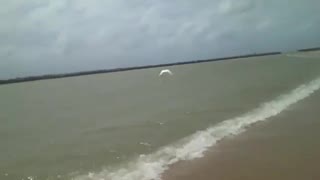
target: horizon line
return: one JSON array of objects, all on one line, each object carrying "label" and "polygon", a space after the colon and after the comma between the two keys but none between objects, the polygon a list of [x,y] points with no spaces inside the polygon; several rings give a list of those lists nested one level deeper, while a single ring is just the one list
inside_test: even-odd
[{"label": "horizon line", "polygon": [[[197,60],[185,61],[169,63],[166,63],[150,65],[135,66],[119,68],[105,69],[93,70],[74,72],[69,73],[49,74],[31,76],[21,77],[12,78],[1,80],[0,78],[0,85],[19,83],[32,81],[36,81],[54,79],[66,78],[71,77],[82,76],[98,74],[109,73],[127,71],[143,69],[147,69],[154,68],[181,65],[200,63],[219,61],[226,60],[241,59],[251,57],[267,56],[272,55],[276,55],[285,53],[289,53],[287,52],[267,52],[265,53],[257,53],[249,54],[234,56],[224,57],[209,59]],[[316,47],[314,48],[307,48],[294,51],[288,51],[291,52],[302,52],[315,51],[320,50],[320,47]]]}]

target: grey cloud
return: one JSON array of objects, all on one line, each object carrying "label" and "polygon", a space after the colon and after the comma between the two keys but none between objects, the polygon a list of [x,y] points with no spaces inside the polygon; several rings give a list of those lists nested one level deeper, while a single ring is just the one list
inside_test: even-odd
[{"label": "grey cloud", "polygon": [[320,18],[318,9],[320,5],[319,1],[309,0],[304,1],[292,0],[211,0],[188,1],[176,0],[171,1],[141,0],[111,0],[107,1],[89,0],[32,0],[28,1],[18,0],[8,0],[0,8],[0,79],[19,76],[66,72],[149,64],[208,58],[274,50],[287,50],[319,45]]},{"label": "grey cloud", "polygon": [[218,11],[223,14],[238,15],[239,15],[242,13],[247,13],[255,7],[255,5],[256,1],[252,0],[243,0],[239,1],[229,0],[224,0],[219,4],[219,8]]}]

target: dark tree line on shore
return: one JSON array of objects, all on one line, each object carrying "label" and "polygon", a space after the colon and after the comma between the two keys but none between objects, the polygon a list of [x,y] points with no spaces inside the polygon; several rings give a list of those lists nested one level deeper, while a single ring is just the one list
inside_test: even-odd
[{"label": "dark tree line on shore", "polygon": [[[97,74],[106,73],[125,71],[141,69],[152,68],[170,66],[189,64],[217,61],[227,60],[238,59],[244,58],[261,56],[274,55],[281,54],[281,52],[268,52],[270,53],[265,53],[249,54],[245,55],[235,56],[220,58],[201,60],[188,61],[184,62],[169,63],[165,64],[149,65],[144,66],[128,67],[123,68],[107,69],[91,71],[87,71],[71,73],[59,74],[52,74],[36,76],[22,77],[4,80],[0,80],[0,85],[3,84],[9,84],[22,82],[33,81],[49,79],[53,79],[69,77],[78,76]],[[297,51],[299,52],[303,52],[320,50],[320,48],[307,48],[309,49],[303,49]]]}]

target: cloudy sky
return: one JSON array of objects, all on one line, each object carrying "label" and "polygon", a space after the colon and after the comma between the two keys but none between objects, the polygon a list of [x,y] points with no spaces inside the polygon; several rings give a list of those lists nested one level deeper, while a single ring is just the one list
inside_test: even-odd
[{"label": "cloudy sky", "polygon": [[162,63],[219,57],[258,52],[275,51],[320,46],[320,0],[314,0],[27,0],[2,0],[0,8],[0,80],[13,77],[77,71]]}]

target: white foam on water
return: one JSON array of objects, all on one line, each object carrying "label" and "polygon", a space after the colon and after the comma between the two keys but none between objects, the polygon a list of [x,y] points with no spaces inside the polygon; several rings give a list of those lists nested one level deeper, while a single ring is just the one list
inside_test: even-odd
[{"label": "white foam on water", "polygon": [[97,173],[90,173],[87,175],[80,176],[73,178],[76,180],[161,180],[161,175],[170,165],[182,160],[190,160],[202,157],[207,149],[215,145],[219,140],[232,135],[237,135],[246,130],[247,127],[260,121],[264,121],[280,113],[285,110],[291,105],[307,97],[320,88],[320,77],[306,84],[300,86],[290,92],[262,105],[254,110],[243,115],[232,119],[226,120],[214,126],[202,131],[200,131],[186,138],[175,144],[163,148],[149,155],[142,155],[135,160],[123,167],[115,170],[107,169]]}]

